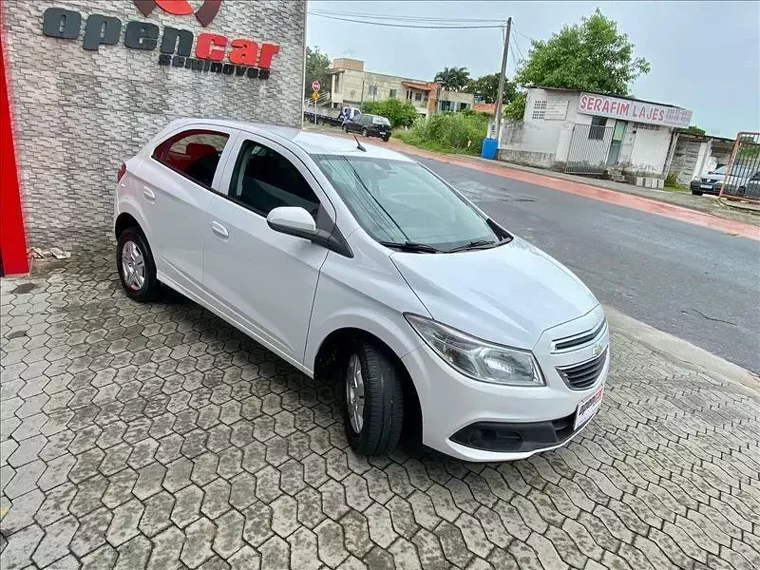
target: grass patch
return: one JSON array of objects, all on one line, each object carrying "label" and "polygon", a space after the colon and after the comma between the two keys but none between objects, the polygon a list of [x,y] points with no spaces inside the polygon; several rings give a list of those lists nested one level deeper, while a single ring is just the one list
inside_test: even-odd
[{"label": "grass patch", "polygon": [[480,155],[482,143],[487,131],[488,117],[477,113],[469,112],[457,112],[436,114],[426,118],[422,117],[416,120],[413,127],[407,131],[395,131],[393,135],[408,144],[432,151],[446,153],[461,153],[475,155]]}]

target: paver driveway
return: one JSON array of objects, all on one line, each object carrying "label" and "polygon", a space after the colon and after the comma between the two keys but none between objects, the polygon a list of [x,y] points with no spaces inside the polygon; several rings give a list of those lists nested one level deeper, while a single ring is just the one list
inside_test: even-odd
[{"label": "paver driveway", "polygon": [[311,382],[279,359],[192,303],[176,298],[148,306],[129,302],[117,285],[111,251],[101,251],[60,262],[39,263],[36,277],[2,280],[2,368],[1,567],[5,570],[20,568],[238,568],[242,569],[393,568],[614,568],[638,570],[680,568],[760,568],[760,396],[746,387],[724,383],[674,364],[613,330],[613,370],[603,410],[585,433],[567,448],[511,464],[467,464],[433,455],[399,453],[366,461],[348,449],[332,387]]}]

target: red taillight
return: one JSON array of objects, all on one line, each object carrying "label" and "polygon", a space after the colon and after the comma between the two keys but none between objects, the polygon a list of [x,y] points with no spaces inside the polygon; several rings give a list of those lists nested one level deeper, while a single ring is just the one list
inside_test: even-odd
[{"label": "red taillight", "polygon": [[117,177],[117,182],[119,182],[122,178],[126,172],[126,166],[123,162],[118,170]]}]

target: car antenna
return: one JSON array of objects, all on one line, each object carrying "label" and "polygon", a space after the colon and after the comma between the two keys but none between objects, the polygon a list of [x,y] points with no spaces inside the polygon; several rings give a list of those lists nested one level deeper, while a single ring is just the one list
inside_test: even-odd
[{"label": "car antenna", "polygon": [[355,134],[354,136],[355,140],[357,144],[357,147],[360,151],[367,152],[366,148],[361,144]]}]

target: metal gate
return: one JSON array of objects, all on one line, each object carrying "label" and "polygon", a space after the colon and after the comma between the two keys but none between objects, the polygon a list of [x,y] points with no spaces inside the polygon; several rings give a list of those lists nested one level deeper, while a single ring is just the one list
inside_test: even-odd
[{"label": "metal gate", "polygon": [[580,124],[575,124],[573,130],[565,169],[565,173],[589,175],[601,175],[606,169],[607,159],[615,127],[598,125]]},{"label": "metal gate", "polygon": [[740,132],[736,138],[719,197],[735,200],[742,200],[754,203],[760,203],[760,132]]}]

